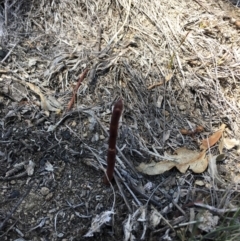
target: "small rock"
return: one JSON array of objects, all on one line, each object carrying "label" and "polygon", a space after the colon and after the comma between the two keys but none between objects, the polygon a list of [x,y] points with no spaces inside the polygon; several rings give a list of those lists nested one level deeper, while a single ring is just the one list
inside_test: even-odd
[{"label": "small rock", "polygon": [[196,180],[195,183],[195,185],[202,186],[204,186],[205,185],[203,181],[201,180]]},{"label": "small rock", "polygon": [[44,196],[48,195],[50,191],[49,188],[45,187],[42,187],[40,192],[42,192],[40,193]]},{"label": "small rock", "polygon": [[48,194],[45,198],[46,201],[48,201],[53,197],[53,193],[52,192]]},{"label": "small rock", "polygon": [[12,185],[16,184],[16,181],[15,180],[11,180],[10,183]]},{"label": "small rock", "polygon": [[182,104],[181,104],[178,106],[179,110],[183,111],[186,110],[186,106]]},{"label": "small rock", "polygon": [[168,111],[164,110],[164,113],[166,117],[168,117],[170,113]]},{"label": "small rock", "polygon": [[77,125],[76,121],[73,121],[71,125],[73,127],[75,127]]},{"label": "small rock", "polygon": [[99,140],[99,134],[97,133],[95,133],[92,138],[92,142],[95,142]]},{"label": "small rock", "polygon": [[235,24],[238,30],[239,28],[240,30],[240,21],[236,21]]},{"label": "small rock", "polygon": [[232,17],[231,19],[230,17],[230,23],[234,24],[236,21],[236,19]]},{"label": "small rock", "polygon": [[38,60],[34,58],[30,58],[28,62],[28,67],[32,67],[32,66],[36,65],[37,61]]}]

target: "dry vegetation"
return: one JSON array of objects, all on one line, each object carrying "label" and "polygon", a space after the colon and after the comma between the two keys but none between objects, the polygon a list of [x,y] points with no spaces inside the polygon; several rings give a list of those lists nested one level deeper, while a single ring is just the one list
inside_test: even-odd
[{"label": "dry vegetation", "polygon": [[[42,0],[36,1],[6,0],[0,2],[0,32],[2,49],[0,53],[0,214],[0,240],[7,240],[217,240],[239,240],[239,194],[240,170],[239,157],[240,123],[239,119],[240,89],[240,11],[237,7],[239,1],[209,0],[150,1],[142,0],[96,0]],[[189,170],[180,172],[175,168],[158,175],[144,175],[139,170],[139,164],[159,163],[167,158],[171,161],[172,155],[183,148],[198,152],[203,139],[208,146],[205,150],[208,162],[212,162],[208,169],[197,174]],[[120,96],[124,102],[124,109],[119,129],[117,161],[115,181],[109,188],[102,183],[106,162],[109,123],[113,104]],[[69,103],[73,96],[74,88],[76,92],[75,104],[70,108]],[[211,135],[217,142],[212,145],[205,139]],[[75,88],[84,70],[86,75],[81,81],[79,88]],[[213,133],[225,124],[223,128],[217,138]]]}]

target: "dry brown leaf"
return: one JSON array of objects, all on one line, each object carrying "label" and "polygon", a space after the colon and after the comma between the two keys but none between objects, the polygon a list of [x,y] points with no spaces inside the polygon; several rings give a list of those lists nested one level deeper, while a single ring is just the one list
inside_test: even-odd
[{"label": "dry brown leaf", "polygon": [[219,130],[210,136],[209,138],[202,140],[202,146],[201,144],[200,149],[205,149],[205,150],[217,143],[217,142],[221,137],[225,128],[226,125],[224,124],[222,124]]},{"label": "dry brown leaf", "polygon": [[201,152],[200,153],[196,151],[186,149],[185,147],[177,149],[176,151],[177,155],[170,155],[170,157],[174,157],[177,158],[179,164],[176,165],[177,169],[182,173],[185,173],[189,167],[194,173],[201,173],[205,171],[208,165],[208,162],[205,156],[206,156],[205,150],[204,150]]},{"label": "dry brown leaf", "polygon": [[201,153],[195,151],[189,150],[185,148],[179,148],[176,152],[177,155],[173,155],[165,154],[165,156],[171,159],[173,159],[173,161],[168,160],[164,160],[156,163],[157,162],[152,162],[147,164],[145,163],[141,163],[137,168],[137,170],[145,174],[152,175],[156,175],[161,174],[175,167],[181,172],[184,173],[189,169],[196,173],[201,173],[205,171],[208,165],[208,161],[205,155],[206,155],[205,151],[204,149]]}]

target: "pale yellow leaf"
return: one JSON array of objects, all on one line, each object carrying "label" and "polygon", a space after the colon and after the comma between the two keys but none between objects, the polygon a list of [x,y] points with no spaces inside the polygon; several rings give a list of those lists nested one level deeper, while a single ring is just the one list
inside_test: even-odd
[{"label": "pale yellow leaf", "polygon": [[34,92],[36,93],[34,94],[41,95],[42,94],[40,88],[37,86],[31,83],[27,82],[24,83]]},{"label": "pale yellow leaf", "polygon": [[226,149],[229,150],[236,146],[239,146],[240,142],[240,141],[233,138],[233,139],[228,138],[224,138],[223,140],[223,144]]},{"label": "pale yellow leaf", "polygon": [[201,180],[196,180],[195,183],[195,185],[202,186],[204,186],[205,185],[203,181]]},{"label": "pale yellow leaf", "polygon": [[219,184],[220,184],[224,185],[225,183],[222,179],[218,173],[217,167],[216,163],[218,155],[212,156],[211,154],[207,156],[209,164],[208,169],[208,171],[210,175],[211,176],[213,181]]},{"label": "pale yellow leaf", "polygon": [[223,142],[224,138],[223,137],[219,143],[218,150],[219,148],[219,153],[222,154],[223,153],[224,143]]},{"label": "pale yellow leaf", "polygon": [[62,108],[61,104],[53,97],[51,96],[46,97],[45,95],[41,94],[40,93],[41,104],[41,108],[44,110],[53,111],[60,112]]},{"label": "pale yellow leaf", "polygon": [[[178,148],[180,149],[176,150],[176,155],[173,155],[165,154],[167,160],[165,160],[155,163],[157,162],[152,162],[147,164],[145,163],[141,163],[137,168],[137,170],[143,173],[150,175],[156,175],[161,174],[175,167],[181,172],[184,173],[189,169],[196,173],[201,173],[205,171],[208,165],[208,161],[205,156],[205,149],[201,152],[200,152],[189,150],[185,148]],[[170,160],[168,159],[172,159],[172,161]]]},{"label": "pale yellow leaf", "polygon": [[141,163],[136,169],[142,173],[149,175],[156,175],[161,174],[167,171],[168,171],[174,167],[177,164],[171,161],[166,160],[158,162],[145,163]]},{"label": "pale yellow leaf", "polygon": [[53,96],[49,95],[48,96],[44,95],[39,87],[31,83],[27,82],[25,83],[35,94],[39,95],[39,96],[41,100],[41,108],[44,110],[49,111],[53,111],[60,112],[63,108],[60,102],[56,100]]}]

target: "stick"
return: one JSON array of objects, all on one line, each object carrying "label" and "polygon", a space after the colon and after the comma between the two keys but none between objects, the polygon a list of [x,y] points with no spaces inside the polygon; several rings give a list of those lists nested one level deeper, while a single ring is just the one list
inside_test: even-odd
[{"label": "stick", "polygon": [[67,111],[69,111],[72,107],[75,101],[77,90],[78,92],[78,89],[86,75],[87,75],[88,71],[88,69],[86,68],[80,77],[76,86],[73,92],[73,95],[68,105]]}]

